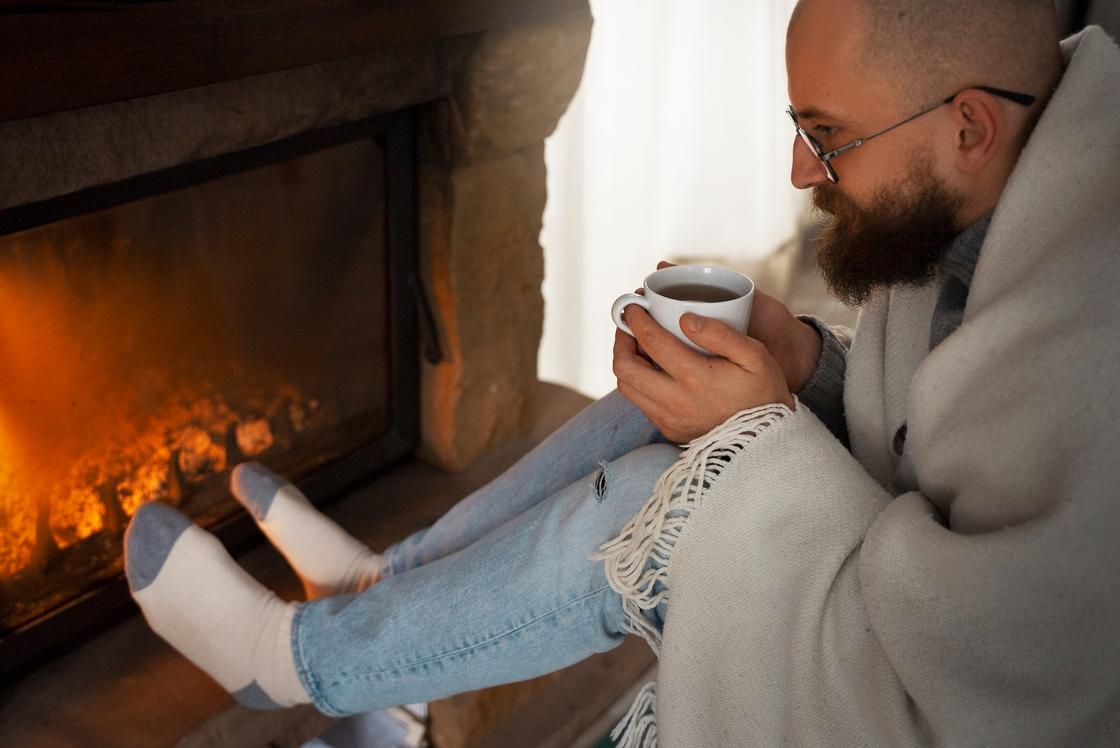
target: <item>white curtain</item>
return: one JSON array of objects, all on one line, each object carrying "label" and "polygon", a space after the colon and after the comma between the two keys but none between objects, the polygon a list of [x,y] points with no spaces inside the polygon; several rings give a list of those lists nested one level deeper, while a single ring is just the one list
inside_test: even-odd
[{"label": "white curtain", "polygon": [[609,317],[610,304],[619,294],[637,288],[659,259],[674,257],[726,258],[738,262],[761,258],[793,236],[802,199],[789,183],[793,130],[783,110],[788,104],[784,59],[785,28],[796,0],[591,0],[595,23],[584,77],[580,91],[546,147],[549,195],[542,236],[546,266],[546,319],[539,361],[540,378],[562,383],[597,398],[616,386],[610,365],[614,328]]}]

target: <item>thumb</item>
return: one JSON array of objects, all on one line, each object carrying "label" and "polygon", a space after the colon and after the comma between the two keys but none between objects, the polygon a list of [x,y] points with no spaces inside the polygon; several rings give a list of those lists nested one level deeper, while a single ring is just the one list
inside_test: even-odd
[{"label": "thumb", "polygon": [[712,353],[750,370],[757,369],[765,349],[762,343],[733,328],[729,325],[719,320],[686,312],[680,319],[680,327],[687,337],[698,345]]}]

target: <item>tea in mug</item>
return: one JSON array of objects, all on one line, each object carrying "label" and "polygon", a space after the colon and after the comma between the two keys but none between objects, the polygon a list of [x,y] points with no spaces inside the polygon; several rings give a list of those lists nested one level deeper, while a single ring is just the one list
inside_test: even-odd
[{"label": "tea in mug", "polygon": [[716,303],[734,300],[741,295],[731,290],[717,286],[698,283],[681,283],[667,286],[657,291],[659,295],[673,300]]}]

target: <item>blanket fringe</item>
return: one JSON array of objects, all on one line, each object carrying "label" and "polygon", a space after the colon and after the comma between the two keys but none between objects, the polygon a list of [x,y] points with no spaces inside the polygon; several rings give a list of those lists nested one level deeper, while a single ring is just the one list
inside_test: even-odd
[{"label": "blanket fringe", "polygon": [[657,731],[655,719],[655,711],[656,685],[655,681],[650,681],[641,688],[627,713],[611,732],[610,737],[616,744],[615,748],[656,748],[657,740]]},{"label": "blanket fringe", "polygon": [[611,587],[622,596],[628,630],[645,638],[656,653],[660,651],[660,632],[643,616],[643,611],[654,609],[668,597],[667,579],[672,551],[692,513],[698,505],[703,494],[719,476],[731,459],[773,424],[791,412],[785,405],[772,405],[740,412],[712,431],[689,444],[676,463],[660,477],[649,500],[616,537],[602,546],[590,559],[604,561],[607,580]]},{"label": "blanket fringe", "polygon": [[[622,596],[626,631],[642,636],[656,653],[660,654],[661,634],[643,613],[668,600],[667,580],[672,552],[688,520],[699,505],[703,495],[734,457],[775,423],[791,413],[785,405],[771,405],[740,412],[712,431],[689,444],[676,463],[660,477],[649,500],[617,537],[602,546],[590,559],[604,561],[607,583]],[[642,688],[627,714],[612,732],[611,738],[618,741],[618,748],[655,748],[657,741],[655,714],[655,682],[650,682]]]}]

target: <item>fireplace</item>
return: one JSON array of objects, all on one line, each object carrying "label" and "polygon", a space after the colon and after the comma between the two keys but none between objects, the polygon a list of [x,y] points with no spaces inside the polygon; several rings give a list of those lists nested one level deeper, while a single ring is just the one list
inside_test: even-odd
[{"label": "fireplace", "polygon": [[[128,744],[118,733],[138,708],[123,687],[156,693],[171,679],[177,690],[157,719],[167,743],[209,729],[257,730],[269,716],[243,714],[132,617],[87,640],[116,617],[135,614],[120,573],[120,532],[141,501],[163,501],[178,506],[236,550],[260,537],[225,489],[229,468],[241,459],[257,459],[293,478],[316,501],[343,494],[324,508],[365,542],[379,548],[432,520],[468,487],[454,483],[543,432],[535,366],[543,316],[540,229],[545,197],[544,144],[578,85],[592,25],[586,0],[372,2],[287,0],[251,8],[222,0],[124,3],[70,0],[0,8],[0,65],[9,74],[0,90],[0,458],[0,679],[0,723],[26,744],[80,722],[85,743]],[[269,560],[261,568],[261,579],[284,593],[285,568]],[[269,550],[259,547],[239,557],[251,571]]]},{"label": "fireplace", "polygon": [[10,676],[109,620],[126,595],[120,576],[122,529],[140,504],[153,500],[171,503],[236,547],[251,536],[249,523],[225,490],[229,471],[239,460],[258,459],[302,484],[314,500],[324,500],[412,451],[418,445],[419,377],[417,326],[422,295],[417,262],[413,118],[408,111],[317,132],[9,211],[0,220],[0,588],[0,675]]}]

